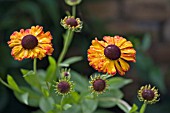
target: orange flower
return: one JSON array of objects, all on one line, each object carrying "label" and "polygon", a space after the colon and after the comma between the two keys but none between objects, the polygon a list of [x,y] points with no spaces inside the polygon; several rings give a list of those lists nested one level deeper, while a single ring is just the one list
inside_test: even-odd
[{"label": "orange flower", "polygon": [[136,51],[135,51],[131,42],[126,40],[125,38],[118,36],[111,37],[109,36],[104,36],[103,39],[105,41],[98,41],[96,37],[95,40],[92,41],[92,44],[88,50],[88,57],[89,65],[93,66],[92,67],[100,72],[102,72],[114,75],[115,75],[117,70],[120,75],[124,75],[126,71],[128,71],[130,67],[128,63],[126,61],[136,62],[135,58],[136,56]]},{"label": "orange flower", "polygon": [[20,61],[24,59],[25,58],[37,58],[41,59],[47,55],[51,55],[54,49],[53,49],[51,41],[52,40],[52,36],[51,36],[50,32],[48,32],[44,33],[43,28],[44,27],[40,26],[36,25],[38,26],[32,26],[31,29],[25,29],[27,30],[21,29],[20,32],[15,31],[10,37],[11,40],[9,41],[8,42],[9,47],[12,48],[11,55],[15,58],[13,59],[18,60]]}]

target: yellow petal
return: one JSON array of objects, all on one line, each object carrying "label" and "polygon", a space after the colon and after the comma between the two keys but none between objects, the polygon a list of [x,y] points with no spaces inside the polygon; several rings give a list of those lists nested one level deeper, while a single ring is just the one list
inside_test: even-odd
[{"label": "yellow petal", "polygon": [[123,49],[122,48],[121,53],[125,53],[136,54],[136,50],[135,52],[134,48],[125,48],[127,49]]},{"label": "yellow petal", "polygon": [[132,43],[129,41],[127,41],[121,45],[120,48],[121,49],[132,47],[133,47]]},{"label": "yellow petal", "polygon": [[108,65],[108,74],[116,75],[114,74],[116,74],[116,70],[115,66],[114,61],[110,61],[110,63]]},{"label": "yellow petal", "polygon": [[118,61],[113,62],[115,63],[115,66],[117,70],[120,75],[124,75],[125,73],[122,69],[118,63]]},{"label": "yellow petal", "polygon": [[128,71],[130,67],[129,64],[120,58],[119,57],[119,61],[121,66],[123,70],[124,71]]}]

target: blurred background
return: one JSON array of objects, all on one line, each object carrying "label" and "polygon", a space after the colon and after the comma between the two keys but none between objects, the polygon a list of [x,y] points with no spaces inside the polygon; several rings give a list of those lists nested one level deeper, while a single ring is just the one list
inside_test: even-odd
[{"label": "blurred background", "polygon": [[[81,4],[77,6],[77,15],[83,22],[83,30],[79,33],[75,33],[73,41],[66,56],[66,58],[73,56],[84,56],[82,61],[72,65],[71,68],[77,71],[86,77],[96,71],[88,65],[87,56],[87,50],[91,44],[92,40],[97,37],[101,40],[103,36],[108,35],[114,36],[115,35],[120,35],[132,41],[137,51],[137,61],[135,64],[131,64],[131,70],[123,77],[132,79],[133,83],[123,88],[124,95],[124,99],[130,104],[136,103],[138,105],[142,105],[137,99],[137,92],[141,85],[149,84],[154,85],[158,88],[161,95],[160,101],[153,105],[148,106],[146,113],[169,113],[170,109],[170,68],[170,27],[170,0],[82,0]],[[40,25],[44,27],[44,31],[50,31],[53,37],[53,45],[55,50],[52,56],[57,59],[61,50],[63,45],[62,40],[62,34],[65,30],[60,26],[60,20],[66,16],[65,11],[70,11],[71,8],[65,4],[64,0],[0,0],[0,77],[6,81],[7,74],[12,75],[19,85],[25,85],[25,83],[20,72],[20,68],[32,69],[32,60],[14,61],[13,57],[10,54],[11,50],[8,46],[7,43],[11,34],[15,31],[19,31],[21,28],[26,29],[34,25]],[[0,84],[0,113],[29,113],[39,108],[29,107],[20,103],[14,96],[13,92]],[[38,61],[38,69],[46,69],[48,62],[46,57],[42,61]],[[108,109],[117,113],[123,113],[116,107]]]}]

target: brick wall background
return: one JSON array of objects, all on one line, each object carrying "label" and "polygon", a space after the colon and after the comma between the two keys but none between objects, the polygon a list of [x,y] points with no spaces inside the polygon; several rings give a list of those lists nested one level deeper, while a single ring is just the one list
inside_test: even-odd
[{"label": "brick wall background", "polygon": [[[151,36],[151,46],[147,52],[149,56],[151,56],[156,65],[160,67],[162,71],[165,76],[165,83],[168,90],[170,90],[170,82],[169,84],[170,78],[169,76],[170,72],[170,0],[91,0],[93,1],[88,0],[84,0],[80,8],[82,12],[83,17],[88,23],[88,28],[90,28],[92,33],[96,36],[100,36],[101,33],[102,35],[100,38],[106,33],[107,34],[114,34],[126,36],[127,35],[137,35],[149,33]],[[127,87],[123,90],[126,92],[126,100],[130,101],[129,97],[130,98],[136,97],[136,93],[132,94]],[[134,82],[132,87],[137,90],[139,86],[136,86],[141,82],[139,78],[133,78]],[[136,37],[139,38],[143,38],[141,37]]]}]

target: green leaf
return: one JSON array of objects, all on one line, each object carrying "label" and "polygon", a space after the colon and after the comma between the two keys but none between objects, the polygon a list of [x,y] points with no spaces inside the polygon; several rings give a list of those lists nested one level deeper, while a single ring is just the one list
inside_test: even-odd
[{"label": "green leaf", "polygon": [[37,75],[35,75],[34,71],[31,70],[31,71],[23,69],[21,69],[21,71],[25,80],[30,86],[34,88],[38,88],[40,91],[41,87],[40,89],[41,85],[40,83]]},{"label": "green leaf", "polygon": [[138,108],[139,107],[135,104],[134,103],[130,111],[128,112],[131,113],[137,113]]},{"label": "green leaf", "polygon": [[129,113],[129,109],[126,107],[128,106],[126,106],[120,102],[117,103],[117,104],[119,108],[125,112],[125,113]]},{"label": "green leaf", "polygon": [[38,107],[40,98],[41,95],[35,92],[30,89],[29,89],[26,87],[21,87],[22,91],[22,93],[18,92],[15,91],[14,93],[17,99],[21,102],[27,105],[35,107]]},{"label": "green leaf", "polygon": [[42,87],[41,90],[44,96],[47,97],[49,96],[49,90]]},{"label": "green leaf", "polygon": [[94,99],[84,99],[82,103],[81,104],[82,108],[82,112],[85,113],[92,113],[96,110],[98,105],[98,101]]},{"label": "green leaf", "polygon": [[82,113],[81,107],[80,104],[73,104],[71,108],[70,108],[65,111],[62,112],[64,113]]},{"label": "green leaf", "polygon": [[54,58],[50,56],[48,58],[50,64],[49,65],[47,69],[46,77],[45,80],[49,82],[51,82],[55,80],[56,80],[57,76],[56,78],[57,74],[56,76],[56,69],[57,65],[56,67],[56,62]]},{"label": "green leaf", "polygon": [[69,58],[62,62],[62,64],[68,64],[68,66],[71,64],[75,63],[82,60],[84,58],[80,56],[75,56],[70,58]]},{"label": "green leaf", "polygon": [[142,49],[143,50],[145,51],[148,50],[151,44],[151,35],[149,34],[145,34],[142,41],[142,47],[141,45]]},{"label": "green leaf", "polygon": [[109,87],[110,91],[112,89],[119,89],[128,84],[132,82],[132,80],[130,79],[125,79],[121,77],[113,77],[108,80]]},{"label": "green leaf", "polygon": [[123,93],[119,90],[115,89],[117,90],[110,90],[101,95],[99,95],[97,99],[98,99],[99,103],[99,106],[105,108],[109,108],[113,107],[117,104],[117,100],[122,98],[123,97]]},{"label": "green leaf", "polygon": [[88,91],[88,87],[89,85],[88,80],[81,75],[75,71],[72,70],[70,71],[71,75],[71,80],[74,81],[75,85],[75,88],[77,91],[84,92]]},{"label": "green leaf", "polygon": [[55,105],[54,99],[50,97],[44,98],[46,97],[42,97],[40,100],[39,105],[40,109],[44,112],[46,113],[54,108],[54,103]]},{"label": "green leaf", "polygon": [[70,104],[65,104],[63,107],[64,110],[66,110],[72,107],[72,105]]},{"label": "green leaf", "polygon": [[7,81],[10,87],[11,89],[12,87],[12,91],[13,90],[21,93],[22,91],[18,86],[15,81],[12,77],[13,76],[8,75],[7,77]]}]

